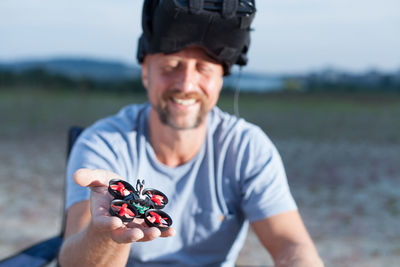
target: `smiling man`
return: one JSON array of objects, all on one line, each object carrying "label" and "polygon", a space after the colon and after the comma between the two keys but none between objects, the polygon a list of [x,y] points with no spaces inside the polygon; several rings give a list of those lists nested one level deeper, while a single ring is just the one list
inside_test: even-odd
[{"label": "smiling man", "polygon": [[[148,94],[149,103],[124,107],[118,114],[99,121],[84,131],[73,148],[67,168],[67,217],[65,237],[59,259],[62,266],[233,266],[244,241],[250,223],[264,246],[271,254],[277,266],[323,266],[310,237],[305,228],[289,189],[281,159],[275,147],[261,129],[241,119],[228,114],[216,107],[223,82],[223,75],[229,75],[232,64],[245,65],[247,61],[246,55],[249,45],[250,26],[255,13],[255,5],[253,0],[158,1],[145,0],[143,10],[143,34],[139,41],[138,59],[142,66],[142,80]],[[174,219],[173,227],[162,232],[157,228],[148,226],[138,218],[128,224],[108,213],[112,197],[107,190],[108,181],[115,178],[124,179],[132,183],[138,178],[146,180],[146,184],[161,190],[170,198],[165,210]]]},{"label": "smiling man", "polygon": [[142,73],[144,86],[147,88],[150,102],[153,108],[150,116],[155,116],[154,112],[158,114],[158,119],[165,125],[177,130],[194,129],[203,123],[206,115],[216,103],[222,86],[222,81],[223,70],[221,64],[213,60],[205,54],[201,47],[190,46],[185,49],[176,53],[168,55],[158,54],[150,55],[146,57],[142,65]]}]

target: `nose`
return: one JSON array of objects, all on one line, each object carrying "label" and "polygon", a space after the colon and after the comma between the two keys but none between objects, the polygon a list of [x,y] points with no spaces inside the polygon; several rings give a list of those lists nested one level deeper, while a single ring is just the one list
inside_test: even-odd
[{"label": "nose", "polygon": [[176,88],[183,92],[188,92],[196,90],[198,82],[199,76],[194,64],[189,63],[182,67],[181,71],[179,74],[179,78]]}]

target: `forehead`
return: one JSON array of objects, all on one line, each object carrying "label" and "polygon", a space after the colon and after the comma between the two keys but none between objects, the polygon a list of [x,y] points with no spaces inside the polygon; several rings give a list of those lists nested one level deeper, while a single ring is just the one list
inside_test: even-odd
[{"label": "forehead", "polygon": [[159,53],[148,55],[146,55],[146,59],[147,58],[155,59],[157,61],[164,61],[176,59],[192,59],[206,63],[208,63],[222,66],[222,64],[217,61],[209,56],[206,51],[206,50],[200,47],[196,46],[192,46],[183,49],[177,52],[173,53],[163,54],[165,53]]}]

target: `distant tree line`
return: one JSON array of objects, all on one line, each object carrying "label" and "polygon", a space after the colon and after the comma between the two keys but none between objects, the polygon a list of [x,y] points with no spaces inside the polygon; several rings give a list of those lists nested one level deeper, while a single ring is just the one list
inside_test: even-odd
[{"label": "distant tree line", "polygon": [[[92,91],[123,92],[141,93],[145,92],[140,75],[132,78],[108,79],[100,79],[82,75],[78,77],[72,77],[64,74],[48,70],[44,68],[37,67],[24,70],[16,70],[4,68],[0,68],[0,90],[8,89],[12,88],[17,90],[25,88],[51,90],[71,90],[87,92]],[[314,92],[393,92],[400,93],[400,72],[391,74],[385,74],[375,71],[357,75],[329,70],[301,76],[287,76],[283,78],[282,91],[289,91]],[[229,84],[224,86],[224,93],[232,93],[236,88]]]},{"label": "distant tree line", "polygon": [[307,91],[310,92],[372,92],[400,92],[400,83],[395,81],[392,77],[388,76],[382,76],[380,79],[371,83],[361,81],[357,82],[346,80],[334,81],[314,79],[312,78],[307,79]]},{"label": "distant tree line", "polygon": [[313,92],[326,91],[330,92],[334,91],[347,92],[400,92],[400,72],[390,74],[373,71],[361,74],[355,74],[333,71],[327,71],[308,75],[304,81],[308,92]]},{"label": "distant tree line", "polygon": [[17,71],[6,69],[0,69],[0,90],[9,89],[21,89],[23,88],[61,90],[93,91],[97,91],[130,92],[139,93],[146,92],[142,84],[140,77],[115,80],[102,80],[96,79],[86,76],[76,77],[72,77],[62,74],[48,71],[43,68],[34,68],[21,71]]}]

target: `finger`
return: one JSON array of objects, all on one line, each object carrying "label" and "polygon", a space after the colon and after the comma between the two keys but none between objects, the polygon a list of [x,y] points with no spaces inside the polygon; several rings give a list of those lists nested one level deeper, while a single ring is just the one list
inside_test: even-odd
[{"label": "finger", "polygon": [[74,174],[74,179],[77,184],[85,187],[89,187],[93,189],[97,187],[101,187],[108,186],[109,181],[112,179],[124,179],[118,175],[110,171],[103,170],[97,169],[94,170],[82,168],[83,169],[78,169]]},{"label": "finger", "polygon": [[93,226],[95,227],[100,231],[107,231],[111,232],[117,229],[124,228],[126,228],[122,221],[118,218],[113,216],[105,215],[103,216],[97,216],[93,221]]},{"label": "finger", "polygon": [[117,237],[119,241],[128,242],[148,242],[160,237],[169,237],[175,235],[175,230],[171,228],[164,232],[161,232],[158,228],[154,227],[138,228],[140,227],[136,228],[128,228],[125,232],[121,232],[121,235]]},{"label": "finger", "polygon": [[[137,227],[141,228],[145,233],[146,231],[146,229],[154,229],[148,232],[148,235],[149,233],[151,239],[153,239],[156,237],[170,237],[175,235],[176,234],[176,230],[172,227],[169,227],[167,230],[163,231],[160,230],[156,227],[150,227],[146,224],[144,220],[142,219],[135,218],[134,221],[131,222],[127,224],[127,227],[131,227],[132,228]],[[147,240],[140,240],[143,241],[150,241],[146,239]]]},{"label": "finger", "polygon": [[127,224],[127,227],[132,228],[136,228],[141,229],[144,235],[141,239],[140,239],[135,242],[141,242],[150,241],[161,236],[162,233],[161,232],[158,228],[154,227],[150,227],[145,223],[143,219],[141,219],[135,218],[133,221]]},{"label": "finger", "polygon": [[92,225],[100,231],[105,231],[110,232],[113,240],[118,243],[129,243],[136,242],[144,238],[145,234],[143,230],[139,224],[132,228],[127,227],[118,217],[111,216],[99,216]]},{"label": "finger", "polygon": [[137,240],[137,242],[144,242],[153,240],[161,236],[161,232],[158,228],[154,227],[146,227],[142,229],[144,230],[143,231],[144,235],[142,239]]},{"label": "finger", "polygon": [[122,227],[112,232],[112,238],[115,242],[120,243],[131,243],[136,242],[139,240],[143,239],[145,234],[144,233],[142,229],[138,228],[132,228]]},{"label": "finger", "polygon": [[170,237],[175,235],[176,234],[176,230],[172,227],[170,227],[165,231],[161,232],[161,237]]},{"label": "finger", "polygon": [[144,219],[138,218],[134,218],[134,220],[126,224],[128,226],[126,227],[133,228],[138,227],[143,229],[147,227],[149,227],[145,224]]}]

